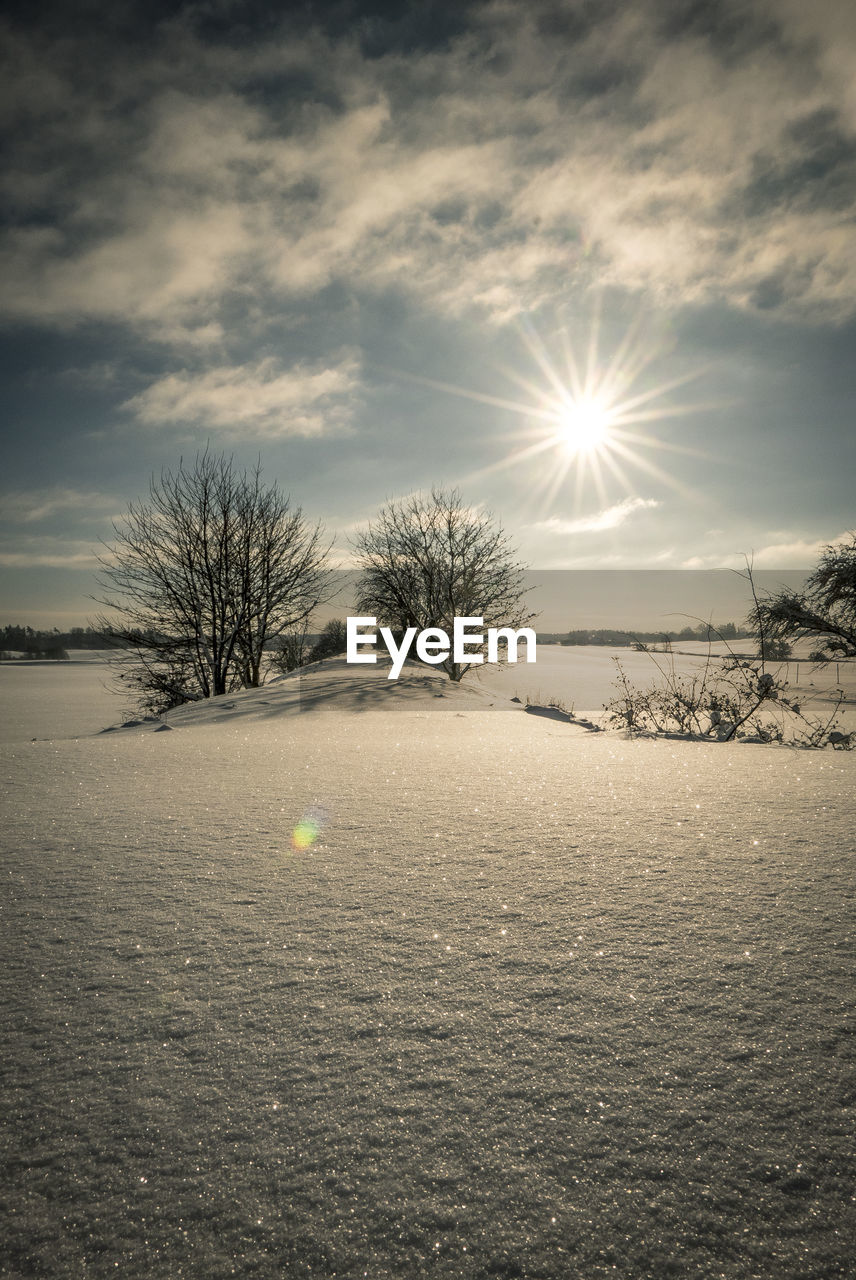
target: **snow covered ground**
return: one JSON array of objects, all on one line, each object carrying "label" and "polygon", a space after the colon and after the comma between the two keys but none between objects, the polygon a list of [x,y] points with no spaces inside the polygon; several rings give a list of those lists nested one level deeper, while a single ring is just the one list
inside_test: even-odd
[{"label": "snow covered ground", "polygon": [[[2,832],[5,1163],[0,1275],[68,1277],[544,1277],[830,1277],[850,1274],[854,1221],[853,814],[856,754],[624,739],[533,716],[509,701],[524,666],[458,690],[418,668],[395,683],[335,661],[254,691],[171,713],[167,733],[150,724],[76,738],[68,722],[18,714],[16,736],[1,747],[4,797]],[[577,712],[601,700],[581,685]]]},{"label": "snow covered ground", "polygon": [[0,663],[0,742],[12,742],[34,737],[70,737],[94,733],[116,720],[122,711],[122,697],[111,689],[111,669],[103,652],[78,650],[69,652],[69,661],[28,661]]},{"label": "snow covered ground", "polygon": [[[583,646],[538,645],[537,662],[486,668],[476,678],[479,684],[506,697],[516,695],[538,701],[556,697],[580,716],[597,719],[602,717],[604,705],[615,695],[616,659],[635,686],[646,687],[659,677],[654,659],[665,667],[673,660],[677,673],[688,674],[701,670],[707,660],[708,646],[699,642],[675,642],[675,655],[639,653],[632,649]],[[791,689],[820,716],[831,705],[835,687],[840,685],[848,695],[849,705],[843,712],[842,721],[848,731],[856,727],[856,661],[820,668],[806,661],[812,644],[799,644],[796,658],[786,663],[770,664],[769,669],[788,683]],[[733,646],[736,652],[751,655],[751,641],[736,641]],[[710,647],[715,660],[728,654],[727,645],[720,643]]]},{"label": "snow covered ground", "polygon": [[[116,692],[106,652],[72,651],[70,662],[29,662],[0,664],[0,743],[35,738],[89,735],[132,714],[125,695]],[[504,701],[517,696],[524,702],[557,699],[583,717],[601,720],[605,703],[615,694],[616,658],[633,682],[643,687],[658,676],[651,657],[628,648],[539,646],[537,662],[473,669],[467,683]],[[773,666],[804,699],[814,699],[818,715],[829,703],[831,692],[838,684],[845,689],[849,701],[841,716],[846,729],[856,728],[856,662],[820,669],[806,661],[809,645],[803,645],[798,660]],[[673,660],[680,672],[697,671],[706,659],[707,645],[682,642]],[[360,680],[369,667],[350,669],[356,688],[373,689],[375,681]],[[317,705],[327,705],[329,698],[319,687]],[[714,654],[727,652],[724,645],[713,645]],[[658,653],[657,661],[667,661]]]}]

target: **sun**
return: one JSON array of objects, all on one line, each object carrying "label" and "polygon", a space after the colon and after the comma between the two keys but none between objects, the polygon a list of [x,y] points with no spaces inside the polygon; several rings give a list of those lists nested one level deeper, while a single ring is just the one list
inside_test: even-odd
[{"label": "sun", "polygon": [[564,507],[570,498],[576,511],[589,503],[591,492],[605,506],[616,490],[632,496],[639,485],[629,472],[636,471],[687,496],[697,497],[670,470],[656,465],[649,455],[661,450],[704,456],[697,450],[665,440],[656,427],[667,419],[713,406],[675,402],[670,393],[699,376],[701,369],[686,370],[662,381],[653,376],[653,367],[666,349],[642,324],[641,314],[609,354],[600,354],[599,317],[596,313],[581,351],[575,348],[564,326],[545,344],[530,323],[521,323],[521,335],[538,372],[535,379],[508,367],[503,372],[526,393],[522,400],[480,394],[472,396],[522,417],[522,426],[507,433],[513,447],[504,457],[473,474],[480,476],[508,468],[528,472],[528,497],[541,511],[548,512],[561,494]]},{"label": "sun", "polygon": [[536,369],[536,377],[505,365],[499,372],[524,392],[523,398],[472,390],[408,373],[409,380],[508,412],[523,420],[508,431],[491,433],[492,443],[504,438],[511,446],[496,460],[469,473],[461,482],[470,482],[504,470],[516,470],[527,487],[527,501],[546,513],[560,497],[565,508],[570,498],[576,511],[589,503],[591,492],[605,506],[616,490],[630,496],[639,488],[633,470],[696,501],[701,497],[667,469],[656,464],[650,455],[661,450],[709,459],[708,453],[664,439],[660,428],[667,419],[721,406],[724,402],[691,403],[674,401],[672,393],[704,372],[701,368],[686,370],[664,380],[654,378],[654,368],[669,346],[648,330],[641,313],[608,355],[600,353],[598,308],[577,350],[564,324],[544,343],[529,320],[519,321],[520,334]]},{"label": "sun", "polygon": [[612,439],[610,428],[613,416],[608,405],[596,396],[582,396],[576,399],[570,399],[559,408],[558,415],[558,438],[565,452],[572,456],[596,454],[610,446]]}]

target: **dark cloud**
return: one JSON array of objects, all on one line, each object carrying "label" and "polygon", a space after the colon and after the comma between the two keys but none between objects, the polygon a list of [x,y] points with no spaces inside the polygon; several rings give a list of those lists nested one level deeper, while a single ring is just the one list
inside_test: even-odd
[{"label": "dark cloud", "polygon": [[166,38],[174,39],[182,32],[204,43],[244,49],[280,37],[285,27],[299,37],[314,29],[333,40],[353,39],[367,59],[394,53],[409,55],[444,49],[468,29],[476,13],[486,7],[486,0],[458,0],[453,5],[446,0],[291,0],[285,5],[270,4],[270,0],[122,0],[106,6],[98,0],[79,0],[72,8],[61,0],[46,0],[35,9],[19,0],[8,0],[4,7],[7,18],[22,28],[37,28],[50,41],[82,34],[88,42],[102,40],[151,48]]},{"label": "dark cloud", "polygon": [[355,37],[364,56],[370,59],[394,53],[408,55],[444,50],[467,31],[478,12],[486,7],[484,0],[464,0],[452,5],[443,0],[407,0],[403,3],[392,0],[334,0],[330,3],[316,0],[303,6],[304,15],[314,21],[331,37]]},{"label": "dark cloud", "polygon": [[574,0],[569,3],[565,0],[537,0],[531,7],[535,28],[540,36],[551,41],[560,41],[567,45],[579,44],[596,28],[613,20],[621,11],[620,0]]},{"label": "dark cloud", "polygon": [[825,210],[840,211],[853,209],[856,204],[856,135],[845,133],[838,113],[827,107],[790,123],[782,134],[777,152],[768,152],[755,158],[752,167],[752,176],[742,195],[743,210],[747,216],[762,216],[775,209]]},{"label": "dark cloud", "polygon": [[781,23],[759,5],[746,0],[661,0],[654,9],[658,34],[665,41],[688,39],[704,41],[726,64],[752,58],[760,51],[783,45],[784,37]]}]

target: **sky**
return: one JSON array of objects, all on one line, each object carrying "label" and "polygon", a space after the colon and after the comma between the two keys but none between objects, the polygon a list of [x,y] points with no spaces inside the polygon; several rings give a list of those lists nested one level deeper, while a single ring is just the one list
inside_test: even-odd
[{"label": "sky", "polygon": [[0,33],[5,146],[0,247],[0,352],[4,466],[0,480],[0,620],[73,626],[92,616],[95,562],[130,501],[145,497],[151,477],[208,447],[255,464],[335,540],[335,564],[352,564],[349,540],[386,500],[434,485],[459,488],[467,503],[493,511],[533,570],[706,569],[739,566],[747,553],[762,570],[810,569],[822,547],[854,529],[856,320],[856,8],[847,0],[518,0],[312,3],[50,4],[7,4]]}]

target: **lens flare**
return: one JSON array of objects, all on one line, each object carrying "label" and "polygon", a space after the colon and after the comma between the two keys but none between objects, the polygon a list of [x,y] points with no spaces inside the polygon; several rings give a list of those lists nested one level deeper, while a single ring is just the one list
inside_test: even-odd
[{"label": "lens flare", "polygon": [[292,833],[291,842],[292,850],[296,852],[303,852],[310,848],[316,841],[327,821],[327,812],[319,806],[313,806],[306,811],[296,825]]}]

